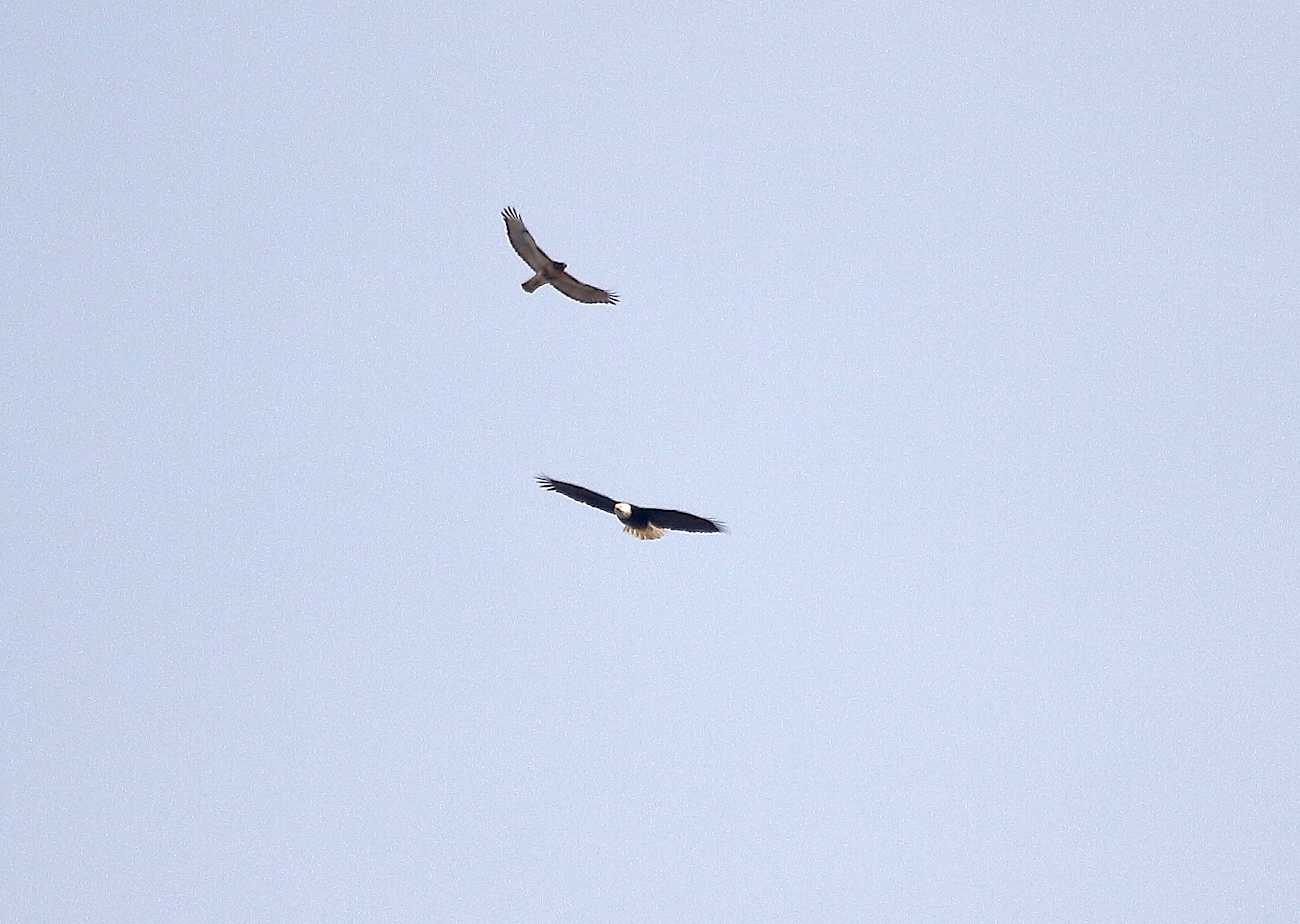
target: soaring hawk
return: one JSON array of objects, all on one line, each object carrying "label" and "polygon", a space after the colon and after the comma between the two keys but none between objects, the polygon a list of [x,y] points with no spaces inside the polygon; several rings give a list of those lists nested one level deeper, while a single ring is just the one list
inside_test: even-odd
[{"label": "soaring hawk", "polygon": [[582,283],[566,272],[566,264],[551,260],[538,246],[516,211],[512,208],[506,208],[502,213],[509,241],[517,253],[535,272],[534,276],[522,284],[522,288],[529,293],[548,283],[570,298],[585,303],[615,304],[619,298],[616,294]]}]

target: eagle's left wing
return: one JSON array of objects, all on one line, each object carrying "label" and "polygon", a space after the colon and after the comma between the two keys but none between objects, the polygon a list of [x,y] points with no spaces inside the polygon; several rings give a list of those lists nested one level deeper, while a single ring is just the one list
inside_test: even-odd
[{"label": "eagle's left wing", "polygon": [[641,508],[641,512],[646,515],[650,524],[666,529],[702,533],[709,533],[726,532],[725,524],[680,511],[648,508]]},{"label": "eagle's left wing", "polygon": [[507,207],[502,213],[510,243],[519,256],[536,272],[542,272],[552,262],[537,244],[517,213],[512,207]]},{"label": "eagle's left wing", "polygon": [[544,489],[562,494],[570,498],[609,513],[614,513],[616,503],[613,499],[586,488],[573,484],[555,480],[539,474],[537,481]]}]

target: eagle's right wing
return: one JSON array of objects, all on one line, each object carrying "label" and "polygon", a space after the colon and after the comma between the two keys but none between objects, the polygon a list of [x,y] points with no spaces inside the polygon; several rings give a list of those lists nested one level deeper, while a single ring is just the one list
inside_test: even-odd
[{"label": "eagle's right wing", "polygon": [[568,296],[580,302],[591,304],[599,303],[608,304],[617,304],[618,296],[614,293],[583,283],[579,281],[566,272],[562,272],[559,277],[551,281],[553,287]]},{"label": "eagle's right wing", "polygon": [[681,511],[649,508],[641,508],[641,512],[645,514],[650,524],[666,529],[700,533],[711,533],[726,532],[726,527],[722,523]]}]

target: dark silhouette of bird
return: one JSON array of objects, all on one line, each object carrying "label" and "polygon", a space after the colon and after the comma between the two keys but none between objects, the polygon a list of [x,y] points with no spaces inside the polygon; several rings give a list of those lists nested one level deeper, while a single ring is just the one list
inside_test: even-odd
[{"label": "dark silhouette of bird", "polygon": [[537,481],[542,487],[616,516],[622,523],[625,532],[644,540],[659,539],[668,530],[702,533],[726,532],[724,524],[682,511],[640,507],[624,502],[617,502],[610,498],[580,486],[555,480],[544,476],[537,476]]}]

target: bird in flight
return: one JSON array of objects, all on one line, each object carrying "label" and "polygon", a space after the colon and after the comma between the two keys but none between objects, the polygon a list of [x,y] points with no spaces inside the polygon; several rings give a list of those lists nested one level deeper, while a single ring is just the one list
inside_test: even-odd
[{"label": "bird in flight", "polygon": [[681,511],[638,507],[625,502],[617,502],[610,498],[588,489],[539,475],[536,480],[544,488],[617,516],[623,525],[624,531],[643,540],[651,540],[661,538],[667,530],[674,530],[701,533],[717,533],[726,531],[724,524]]},{"label": "bird in flight", "polygon": [[548,283],[567,296],[580,302],[614,304],[619,300],[616,294],[581,282],[566,272],[566,264],[551,260],[538,246],[516,211],[512,208],[506,208],[502,213],[509,241],[518,254],[535,272],[534,276],[522,284],[522,288],[529,293]]}]

